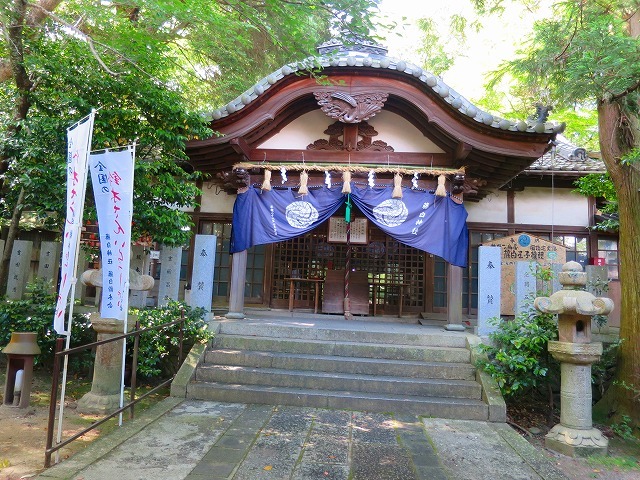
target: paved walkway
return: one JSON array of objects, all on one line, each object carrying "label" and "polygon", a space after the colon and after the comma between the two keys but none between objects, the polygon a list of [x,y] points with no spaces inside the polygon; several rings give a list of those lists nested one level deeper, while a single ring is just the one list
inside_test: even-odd
[{"label": "paved walkway", "polygon": [[85,450],[40,474],[38,479],[115,480],[151,479],[158,480],[246,480],[277,479],[298,480],[317,479],[340,480],[496,480],[555,480],[566,479],[542,454],[505,424],[494,424],[485,422],[420,418],[408,415],[383,414],[282,406],[236,404],[167,398],[144,413],[134,421],[95,441]]}]

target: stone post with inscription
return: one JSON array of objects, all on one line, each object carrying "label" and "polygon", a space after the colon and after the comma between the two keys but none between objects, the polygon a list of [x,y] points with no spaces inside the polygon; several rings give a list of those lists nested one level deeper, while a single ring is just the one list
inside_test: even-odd
[{"label": "stone post with inscription", "polygon": [[[536,273],[538,266],[537,262],[519,261],[516,262],[515,295],[515,315],[518,315],[526,310],[527,299],[531,302],[536,295],[537,287],[537,282]],[[531,305],[529,302],[529,308]]]},{"label": "stone post with inscription", "polygon": [[[140,275],[149,275],[149,256],[148,252],[145,252],[145,247],[141,245],[134,245],[131,249],[131,266],[130,268]],[[130,292],[129,307],[136,308],[145,308],[147,304],[148,291],[144,290],[134,290]]]},{"label": "stone post with inscription", "polygon": [[31,241],[15,240],[11,257],[9,269],[9,274],[6,295],[8,299],[15,300],[21,300],[29,277],[33,244]]},{"label": "stone post with inscription", "polygon": [[182,253],[182,247],[175,247],[163,246],[160,257],[161,267],[158,296],[158,306],[166,305],[168,300],[178,300],[179,291],[180,273]]},{"label": "stone post with inscription", "polygon": [[497,325],[492,324],[491,320],[500,318],[501,296],[501,247],[479,246],[478,273],[477,336],[486,337],[496,329]]},{"label": "stone post with inscription", "polygon": [[58,242],[47,242],[45,241],[41,242],[37,277],[52,283],[52,290],[54,290],[59,268],[60,252],[61,244]]},{"label": "stone post with inscription", "polygon": [[193,270],[191,282],[191,293],[189,305],[192,307],[197,307],[204,308],[207,313],[211,312],[214,273],[217,238],[215,235],[209,235],[197,234],[195,237]]},{"label": "stone post with inscription", "polygon": [[602,353],[602,343],[591,343],[591,315],[608,315],[614,307],[612,300],[608,298],[598,298],[585,290],[587,279],[580,264],[574,261],[565,263],[559,275],[559,280],[564,288],[548,297],[537,297],[533,304],[539,311],[558,315],[558,341],[549,341],[548,348],[553,357],[561,363],[561,407],[560,422],[550,430],[545,439],[545,446],[564,454],[572,456],[606,455],[609,440],[598,430],[592,427],[592,413],[591,364],[597,361]]}]

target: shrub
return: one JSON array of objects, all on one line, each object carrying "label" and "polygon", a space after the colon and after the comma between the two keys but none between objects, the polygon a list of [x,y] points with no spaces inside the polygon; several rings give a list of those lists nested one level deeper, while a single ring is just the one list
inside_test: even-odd
[{"label": "shrub", "polygon": [[[38,279],[27,285],[25,297],[21,300],[0,300],[0,347],[3,347],[9,343],[12,332],[37,332],[37,341],[42,353],[35,358],[35,363],[49,369],[53,368],[53,357],[57,335],[53,328],[53,323],[56,301],[56,296],[51,293],[51,283],[42,279]],[[87,315],[74,314],[72,323],[71,342],[72,346],[85,344],[95,341],[95,336]],[[70,357],[69,369],[73,370],[85,366],[89,354],[82,356],[75,355]]]},{"label": "shrub", "polygon": [[[177,371],[177,362],[179,347],[179,324],[167,328],[144,332],[140,335],[138,359],[138,374],[148,378],[174,375]],[[175,301],[170,301],[166,306],[146,309],[133,309],[129,312],[138,317],[141,329],[156,326],[179,319],[184,311],[185,320],[183,331],[183,359],[195,343],[203,343],[213,337],[204,318],[206,313],[203,308],[192,308],[181,302]],[[130,340],[129,347],[131,352],[133,340]]]},{"label": "shrub", "polygon": [[487,354],[487,360],[480,360],[477,366],[491,375],[496,381],[502,392],[506,397],[524,393],[543,384],[548,384],[551,378],[557,378],[558,363],[548,354],[547,345],[548,341],[557,339],[557,326],[553,315],[539,313],[533,308],[532,301],[526,309],[512,320],[494,319],[498,329],[489,335],[492,345],[481,344],[479,348],[483,352]]}]

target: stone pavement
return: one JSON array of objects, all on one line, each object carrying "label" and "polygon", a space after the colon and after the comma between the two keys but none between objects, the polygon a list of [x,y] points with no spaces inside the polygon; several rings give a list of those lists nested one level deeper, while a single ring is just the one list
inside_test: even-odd
[{"label": "stone pavement", "polygon": [[241,404],[188,400],[170,397],[146,411],[135,420],[94,442],[81,452],[40,474],[38,479],[117,480],[149,479],[160,480],[245,480],[278,479],[297,480],[318,479],[341,480],[433,480],[534,479],[555,480],[566,479],[545,456],[505,424],[474,421],[421,418],[413,416],[282,406]]}]

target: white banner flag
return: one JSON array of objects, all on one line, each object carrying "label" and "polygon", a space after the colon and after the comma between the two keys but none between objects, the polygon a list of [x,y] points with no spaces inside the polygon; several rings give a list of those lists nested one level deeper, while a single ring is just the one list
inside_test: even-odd
[{"label": "white banner flag", "polygon": [[132,145],[125,150],[113,151],[90,155],[90,168],[98,219],[101,247],[102,281],[101,317],[124,320],[128,303],[129,272],[131,245],[131,230],[133,202],[133,185],[134,149]]},{"label": "white banner flag", "polygon": [[63,241],[61,263],[61,275],[60,286],[54,318],[54,329],[59,334],[69,334],[65,328],[65,312],[69,298],[69,293],[76,276],[76,268],[83,213],[87,174],[87,163],[91,142],[95,112],[92,112],[88,117],[67,131],[68,142],[67,159],[67,209]]}]

